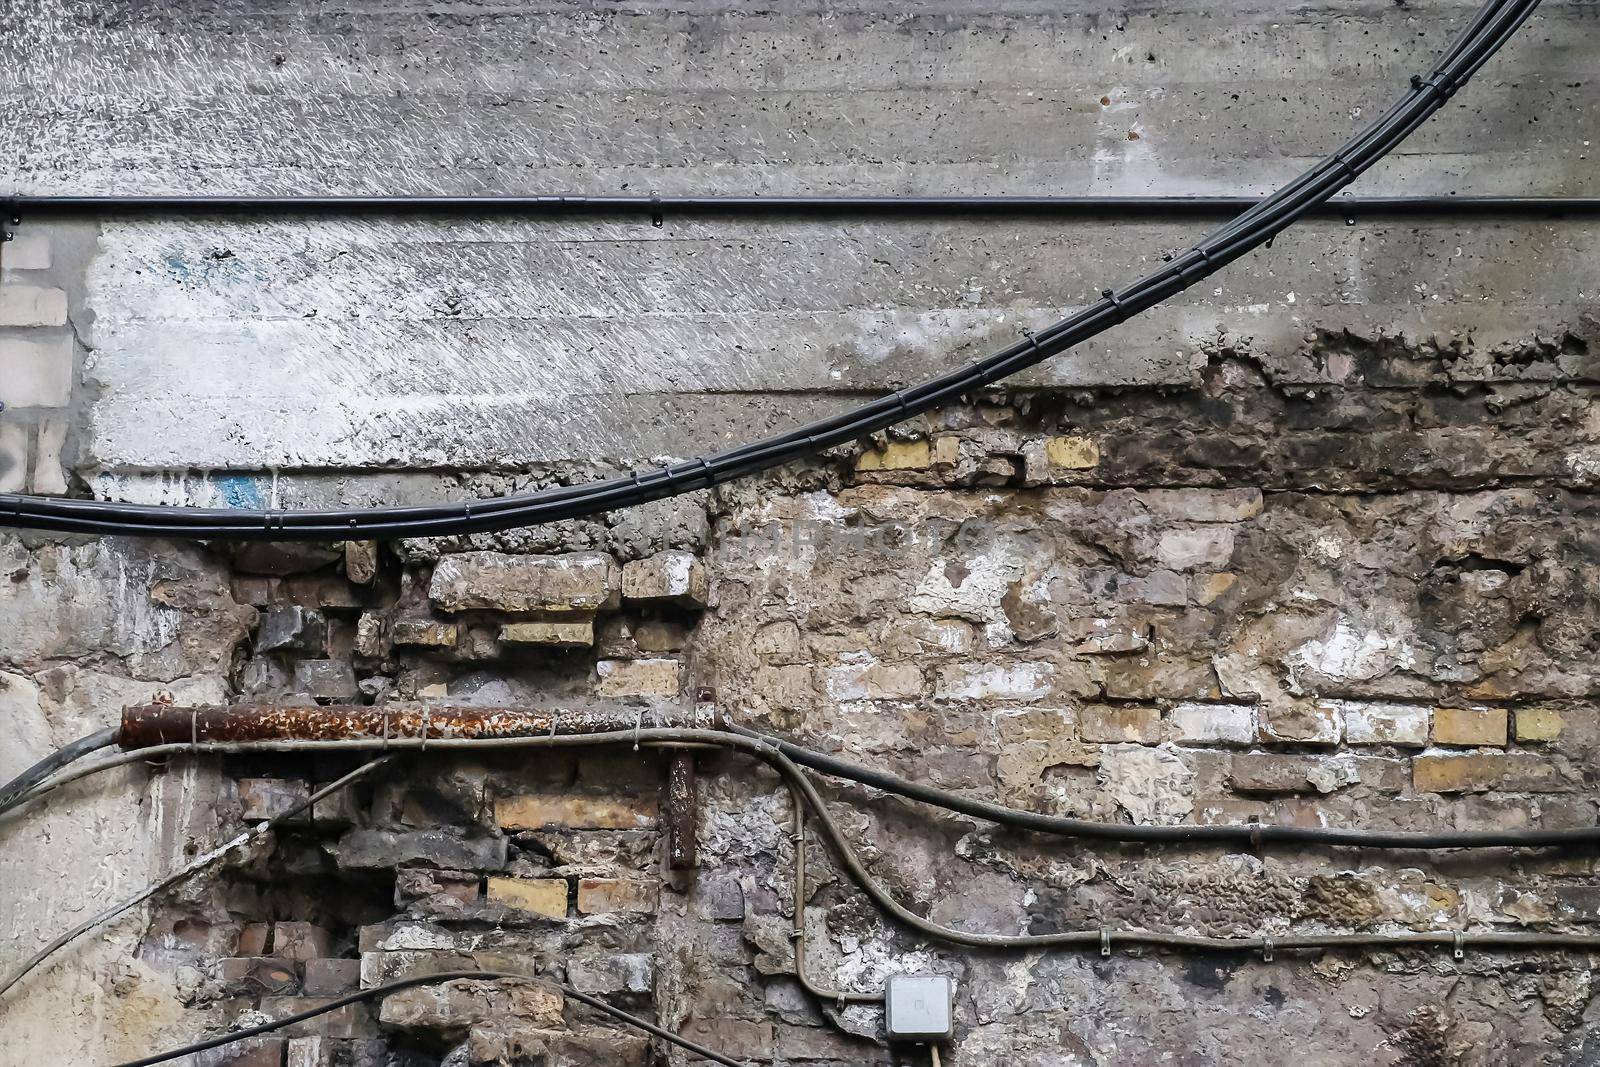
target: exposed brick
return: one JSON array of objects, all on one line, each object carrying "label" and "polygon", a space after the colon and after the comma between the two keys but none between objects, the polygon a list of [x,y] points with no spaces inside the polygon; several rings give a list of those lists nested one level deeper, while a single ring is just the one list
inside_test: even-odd
[{"label": "exposed brick", "polygon": [[292,1038],[287,1042],[285,1067],[334,1067],[334,1050],[332,1042],[323,1036],[318,1035]]},{"label": "exposed brick", "polygon": [[306,961],[304,968],[303,990],[308,996],[334,996],[356,989],[360,982],[360,960],[351,958],[320,957]]},{"label": "exposed brick", "polygon": [[[286,814],[307,804],[311,794],[309,786],[304,781],[277,779],[240,779],[237,784],[242,819],[251,822],[266,821]],[[300,821],[309,821],[311,814],[308,806],[296,817]]]},{"label": "exposed brick", "polygon": [[1413,783],[1419,791],[1441,793],[1495,790],[1526,792],[1559,792],[1567,787],[1562,775],[1555,766],[1542,757],[1526,753],[1477,753],[1479,754],[1419,755],[1413,762]]},{"label": "exposed brick", "polygon": [[500,870],[506,864],[506,841],[502,838],[468,837],[451,830],[421,830],[406,832],[358,828],[347,832],[331,849],[339,866],[354,870],[379,870],[407,866],[430,866],[451,870]]},{"label": "exposed brick", "polygon": [[37,429],[35,447],[35,456],[30,483],[32,491],[37,494],[50,495],[65,495],[69,488],[64,457],[67,435],[70,425],[66,418],[51,418],[41,421]]},{"label": "exposed brick", "polygon": [[74,353],[71,336],[41,340],[12,337],[0,338],[0,400],[8,409],[65,407],[70,403],[74,376]]},{"label": "exposed brick", "polygon": [[663,699],[674,699],[680,694],[680,661],[674,657],[632,660],[601,660],[596,664],[597,678],[596,693],[605,697],[639,697]]},{"label": "exposed brick", "polygon": [[590,552],[545,556],[516,556],[488,551],[444,556],[435,566],[429,589],[430,598],[444,611],[496,610],[517,613],[593,613],[613,606],[620,589],[620,575],[614,560],[606,554]]},{"label": "exposed brick", "polygon": [[513,1064],[547,1064],[551,1067],[646,1067],[652,1062],[650,1038],[630,1031],[590,1028],[578,1031],[552,1030],[520,1025],[511,1028],[502,1023],[472,1029],[467,1046],[470,1063],[488,1065]]},{"label": "exposed brick", "polygon": [[621,577],[623,600],[630,603],[669,604],[692,609],[704,609],[709,602],[709,576],[704,564],[694,553],[684,551],[668,551],[624,564]]},{"label": "exposed brick", "polygon": [[287,1038],[275,1036],[262,1036],[235,1042],[196,1054],[191,1061],[191,1067],[283,1067],[286,1050]]},{"label": "exposed brick", "polygon": [[1087,705],[1079,710],[1078,729],[1082,739],[1089,742],[1110,743],[1134,742],[1147,744],[1159,742],[1161,735],[1161,715],[1156,707],[1143,705]]},{"label": "exposed brick", "polygon": [[[354,1002],[290,1026],[284,1031],[289,1037],[317,1035],[338,1039],[352,1039],[373,1031],[366,1005]],[[260,1011],[273,1019],[283,1018],[326,1005],[331,998],[289,996],[285,997],[264,997],[260,1002]]]},{"label": "exposed brick", "polygon": [[678,1029],[681,1035],[697,1043],[713,1048],[731,1058],[740,1059],[771,1060],[776,1050],[774,1028],[770,1022],[761,1022],[721,1016],[711,1018],[690,1018]]},{"label": "exposed brick", "polygon": [[352,666],[346,661],[325,659],[299,661],[295,666],[294,683],[297,692],[305,693],[320,701],[331,702],[348,702],[356,699],[359,692]]},{"label": "exposed brick", "polygon": [[64,326],[67,322],[67,295],[62,289],[24,284],[8,280],[6,284],[0,286],[0,326],[27,327]]},{"label": "exposed brick", "polygon": [[532,621],[507,624],[501,627],[498,636],[501,642],[512,645],[530,645],[565,648],[589,647],[595,643],[595,630],[593,619]]},{"label": "exposed brick", "polygon": [[444,871],[425,868],[403,868],[396,872],[395,898],[397,907],[414,900],[447,897],[463,904],[468,904],[480,899],[480,878],[476,873],[459,871]]},{"label": "exposed brick", "polygon": [[929,441],[920,439],[911,441],[890,441],[880,448],[868,449],[858,457],[855,470],[861,472],[904,470],[924,470],[931,466],[932,456]]},{"label": "exposed brick", "polygon": [[487,880],[487,896],[489,900],[524,911],[556,918],[564,918],[568,915],[569,885],[565,878],[526,878],[492,877]]},{"label": "exposed brick", "polygon": [[1256,709],[1250,705],[1183,703],[1172,708],[1171,719],[1173,738],[1179,742],[1219,744],[1252,744],[1257,738]]},{"label": "exposed brick", "polygon": [[1343,717],[1346,744],[1354,745],[1392,745],[1402,747],[1421,747],[1427,745],[1429,728],[1429,709],[1421,705],[1343,701],[1328,701],[1323,704]]},{"label": "exposed brick", "polygon": [[1507,743],[1508,715],[1504,707],[1457,708],[1441,707],[1435,709],[1433,719],[1433,740],[1436,745],[1503,746]]},{"label": "exposed brick", "polygon": [[1515,737],[1519,743],[1540,743],[1556,741],[1560,736],[1564,725],[1563,715],[1560,710],[1552,707],[1530,707],[1518,709],[1515,713]]},{"label": "exposed brick", "polygon": [[645,953],[629,953],[605,956],[571,959],[566,966],[568,983],[581,992],[600,995],[632,994],[637,995],[650,994],[654,991],[655,971],[654,957]]},{"label": "exposed brick", "polygon": [[367,988],[402,980],[458,971],[469,971],[481,969],[471,954],[466,951],[442,948],[427,949],[401,949],[390,951],[364,951],[359,961],[359,982],[362,987]]},{"label": "exposed brick", "polygon": [[216,961],[216,976],[224,992],[231,995],[252,996],[294,994],[300,990],[300,981],[294,964],[278,958],[264,957],[229,957]]},{"label": "exposed brick", "polygon": [[271,940],[271,923],[246,923],[241,929],[235,943],[236,956],[245,957],[265,956]]},{"label": "exposed brick", "polygon": [[578,829],[626,829],[653,828],[657,821],[657,798],[653,793],[630,797],[614,793],[590,795],[563,792],[502,797],[496,801],[496,820],[506,830],[533,830],[551,827]]},{"label": "exposed brick", "polygon": [[332,935],[325,929],[309,922],[291,921],[282,921],[273,924],[272,955],[283,959],[303,961],[332,955]]},{"label": "exposed brick", "polygon": [[562,1023],[563,999],[558,989],[532,980],[520,979],[496,981],[459,980],[438,985],[414,987],[384,997],[379,1012],[379,1021],[388,1027],[459,1034],[474,1025],[514,1018],[522,1024],[547,1028],[560,1027]]},{"label": "exposed brick", "polygon": [[657,883],[634,879],[584,878],[578,881],[577,904],[579,912],[585,914],[598,914],[618,912],[633,913],[655,913],[660,889]]}]

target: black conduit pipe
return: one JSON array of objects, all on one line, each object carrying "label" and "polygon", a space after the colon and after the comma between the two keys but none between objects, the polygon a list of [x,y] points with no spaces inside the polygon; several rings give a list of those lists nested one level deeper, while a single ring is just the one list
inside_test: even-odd
[{"label": "black conduit pipe", "polygon": [[514,528],[603,513],[718,485],[850,442],[994,384],[1105,331],[1183,291],[1275,237],[1297,219],[1355,181],[1427,120],[1509,39],[1538,6],[1539,0],[1489,0],[1428,75],[1413,76],[1410,91],[1370,126],[1316,166],[1146,277],[1119,291],[1106,289],[1098,302],[979,361],[833,417],[819,420],[774,438],[625,476],[509,497],[445,505],[297,511],[171,507],[0,493],[0,524],[62,532],[246,540],[328,540],[449,535]]}]

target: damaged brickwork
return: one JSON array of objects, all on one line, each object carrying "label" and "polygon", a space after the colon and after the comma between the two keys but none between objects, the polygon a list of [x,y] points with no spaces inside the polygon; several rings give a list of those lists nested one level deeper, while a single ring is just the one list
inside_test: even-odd
[{"label": "damaged brickwork", "polygon": [[[1512,830],[1595,826],[1600,723],[1600,332],[1592,281],[1600,243],[1583,219],[1310,219],[1208,283],[1014,383],[774,474],[598,518],[493,534],[377,543],[226,545],[0,533],[0,778],[140,704],[632,709],[641,728],[662,708],[704,710],[924,782],[1030,810],[1129,824]],[[1195,239],[1196,226],[1168,218],[420,218],[379,216],[185,220],[24,218],[0,279],[0,487],[175,504],[303,507],[454,500],[573,482],[757,437],[936,373],[1048,322]],[[30,191],[1254,193],[1294,173],[1395,94],[1466,9],[1350,0],[1306,12],[1242,0],[1109,14],[1096,5],[770,6],[749,12],[706,3],[433,10],[407,0],[338,14],[270,4],[174,8],[2,0],[1,79],[30,105],[0,128],[0,166]],[[880,1008],[813,1000],[795,979],[791,801],[771,769],[740,754],[621,746],[404,754],[219,865],[70,947],[0,1000],[0,1062],[111,1064],[411,976],[476,970],[527,976],[415,987],[194,1058],[195,1067],[682,1067],[695,1061],[564,996],[560,982],[753,1065],[825,1067],[927,1063],[923,1050],[886,1047]],[[877,994],[889,974],[932,971],[956,980],[954,1067],[1337,1064],[1496,1067],[1600,1061],[1593,958],[1579,952],[1424,949],[1256,953],[962,951],[901,929],[881,915],[812,839],[803,883],[806,974],[833,990]],[[1255,938],[1299,933],[1600,930],[1600,875],[1593,850],[1444,852],[1110,844],[1035,837],[829,781],[823,796],[874,874],[917,914],[964,930],[1016,934],[1118,927]],[[0,820],[0,975],[85,916],[307,799],[365,757],[325,753],[175,757],[112,771]],[[1401,153],[1363,179],[1362,193],[1593,194],[1593,5],[1550,1],[1530,31]]]}]

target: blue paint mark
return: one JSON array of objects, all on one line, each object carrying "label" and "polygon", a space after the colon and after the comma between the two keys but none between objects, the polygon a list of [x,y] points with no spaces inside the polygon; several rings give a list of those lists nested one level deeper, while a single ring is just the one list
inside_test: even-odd
[{"label": "blue paint mark", "polygon": [[262,498],[259,486],[254,479],[246,476],[228,476],[217,479],[216,485],[227,507],[237,509],[258,510],[262,508]]}]

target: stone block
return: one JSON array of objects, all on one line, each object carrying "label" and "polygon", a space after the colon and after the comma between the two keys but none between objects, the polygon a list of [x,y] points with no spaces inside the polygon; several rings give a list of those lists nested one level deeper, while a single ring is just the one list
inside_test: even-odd
[{"label": "stone block", "polygon": [[855,469],[859,472],[914,470],[926,470],[932,465],[932,454],[929,442],[923,439],[908,441],[891,441],[880,447],[864,451],[857,459]]},{"label": "stone block", "polygon": [[429,1031],[446,1034],[460,1034],[477,1025],[515,1019],[522,1025],[557,1029],[562,1026],[563,998],[558,989],[530,979],[487,981],[466,979],[436,985],[415,987],[391,994],[383,999],[379,1012],[379,1020],[383,1025],[409,1031]]},{"label": "stone block", "polygon": [[656,827],[658,803],[654,793],[633,796],[605,793],[591,795],[562,792],[500,797],[496,802],[496,820],[502,828],[513,831],[549,828],[584,829],[647,829]]},{"label": "stone block", "polygon": [[1346,743],[1350,745],[1391,745],[1399,747],[1422,747],[1427,744],[1429,728],[1429,708],[1421,705],[1348,701],[1327,701],[1322,704],[1342,717]]},{"label": "stone block", "polygon": [[380,659],[389,652],[386,621],[383,615],[375,612],[363,612],[358,619],[353,649],[354,654],[371,659]]},{"label": "stone block", "polygon": [[555,918],[564,918],[568,915],[569,885],[565,878],[526,878],[492,877],[487,880],[487,896],[489,900],[520,910]]},{"label": "stone block", "polygon": [[652,1061],[650,1040],[647,1036],[628,1031],[589,1027],[578,1031],[550,1030],[520,1025],[508,1026],[503,1023],[472,1029],[467,1044],[469,1062],[475,1065],[541,1064],[550,1067],[647,1067]]},{"label": "stone block", "polygon": [[8,280],[6,284],[0,286],[0,326],[19,327],[41,327],[64,326],[67,322],[67,300],[65,291],[59,288],[24,284]]},{"label": "stone block", "polygon": [[579,619],[517,622],[501,626],[498,637],[502,643],[510,645],[529,645],[562,648],[574,648],[589,647],[595,643],[595,631],[593,618]]},{"label": "stone block", "polygon": [[699,610],[707,606],[709,598],[709,575],[702,561],[693,553],[685,551],[667,551],[625,564],[621,574],[622,596],[626,603],[667,604]]},{"label": "stone block", "polygon": [[245,923],[241,928],[235,943],[235,955],[242,957],[252,957],[265,956],[271,940],[271,923]]},{"label": "stone block", "polygon": [[60,408],[70,404],[75,372],[73,343],[70,335],[42,340],[12,337],[0,338],[0,401],[8,409],[39,408]]},{"label": "stone block", "polygon": [[485,610],[523,614],[566,613],[591,614],[613,607],[620,588],[620,573],[614,560],[604,553],[584,552],[544,556],[476,552],[445,556],[435,565],[428,593],[438,607],[449,612]]},{"label": "stone block", "polygon": [[431,829],[405,832],[375,829],[356,829],[347,832],[330,849],[338,865],[347,870],[381,870],[407,866],[428,866],[451,870],[495,871],[505,868],[507,845],[502,837],[467,837],[449,830]]},{"label": "stone block", "polygon": [[1046,484],[1058,475],[1067,475],[1073,472],[1090,470],[1098,466],[1101,458],[1100,448],[1093,439],[1082,436],[1057,436],[1031,442],[1023,446],[1022,454],[1025,483],[1032,485]]},{"label": "stone block", "polygon": [[925,682],[921,668],[914,663],[882,663],[870,657],[857,662],[849,662],[818,670],[822,691],[833,701],[884,700],[909,700],[921,698],[925,692]]},{"label": "stone block", "polygon": [[1175,572],[1185,572],[1199,569],[1216,570],[1226,567],[1231,560],[1234,546],[1234,530],[1226,526],[1202,526],[1164,530],[1158,537],[1154,546],[1154,560],[1163,567]]},{"label": "stone block", "polygon": [[30,426],[10,421],[0,421],[0,492],[20,493],[28,490],[28,469],[30,445]]},{"label": "stone block", "polygon": [[1242,793],[1328,793],[1361,780],[1354,764],[1329,757],[1272,753],[1248,753],[1232,755],[1230,766],[1230,780],[1235,791]]},{"label": "stone block", "polygon": [[1433,742],[1440,745],[1483,746],[1505,746],[1508,735],[1508,716],[1505,707],[1488,707],[1466,708],[1440,707],[1433,711]]},{"label": "stone block", "polygon": [[376,579],[379,563],[379,551],[377,541],[351,541],[344,544],[345,577],[351,582],[359,584],[370,584]]},{"label": "stone block", "polygon": [[581,992],[597,995],[616,995],[620,994],[647,995],[653,993],[655,978],[655,957],[645,953],[627,953],[596,957],[570,959],[567,965],[567,982]]},{"label": "stone block", "polygon": [[300,981],[294,965],[279,958],[263,957],[226,957],[216,962],[216,977],[224,993],[230,995],[256,997],[264,995],[285,995],[300,992]]},{"label": "stone block", "polygon": [[65,418],[44,419],[37,428],[34,465],[30,483],[33,493],[47,495],[65,495],[69,488],[64,457],[69,423]]},{"label": "stone block", "polygon": [[309,922],[297,921],[281,921],[273,924],[272,955],[278,958],[302,962],[332,955],[332,935],[325,929]]},{"label": "stone block", "polygon": [[630,913],[655,913],[660,889],[657,883],[635,879],[583,878],[578,881],[577,908],[581,914]]},{"label": "stone block", "polygon": [[428,618],[397,618],[391,621],[389,628],[389,641],[395,647],[447,649],[456,647],[459,639],[459,624]]},{"label": "stone block", "polygon": [[297,780],[271,779],[239,779],[237,787],[241,819],[247,822],[260,822],[283,816],[299,808],[303,808],[297,816],[298,821],[309,821],[311,817],[308,803],[311,793],[308,783]]},{"label": "stone block", "polygon": [[1323,704],[1297,703],[1273,703],[1263,709],[1263,731],[1266,739],[1272,742],[1335,745],[1339,743],[1343,732],[1343,718],[1334,709]]},{"label": "stone block", "polygon": [[285,1063],[284,1067],[334,1067],[334,1053],[332,1041],[320,1035],[291,1038],[287,1043]]},{"label": "stone block", "polygon": [[470,971],[482,969],[469,952],[451,948],[432,948],[428,949],[401,949],[389,951],[364,951],[359,961],[359,983],[362,988],[370,988],[402,980],[458,971]]},{"label": "stone block", "polygon": [[1559,792],[1569,788],[1564,777],[1555,765],[1542,757],[1526,753],[1480,753],[1420,755],[1413,761],[1413,782],[1416,789],[1423,792],[1445,793],[1496,790],[1512,792]]},{"label": "stone block", "polygon": [[350,958],[320,957],[305,961],[303,987],[306,996],[336,996],[359,988],[361,960]]},{"label": "stone block", "polygon": [[1086,705],[1079,710],[1078,733],[1084,741],[1100,743],[1127,743],[1153,744],[1161,740],[1161,718],[1159,709],[1145,705]]},{"label": "stone block", "polygon": [[668,700],[676,698],[680,691],[680,661],[674,657],[630,660],[600,660],[596,666],[597,677],[596,692],[599,696],[621,698],[636,697]]},{"label": "stone block", "polygon": [[1559,709],[1550,707],[1519,708],[1515,713],[1515,738],[1520,743],[1543,743],[1555,741],[1560,737],[1564,724],[1563,715]]},{"label": "stone block", "polygon": [[1173,739],[1182,743],[1245,745],[1254,743],[1257,735],[1256,709],[1250,705],[1183,703],[1172,708],[1171,719]]},{"label": "stone block", "polygon": [[937,670],[934,694],[936,698],[947,700],[994,700],[1032,702],[1051,696],[1057,671],[1053,663],[1038,661],[1009,661],[1005,662],[960,662],[941,665]]},{"label": "stone block", "polygon": [[325,659],[299,661],[295,666],[294,679],[295,692],[307,694],[319,702],[332,703],[354,702],[359,697],[359,689],[352,666],[346,661]]},{"label": "stone block", "polygon": [[296,605],[283,605],[270,608],[263,613],[256,637],[255,649],[258,653],[291,651],[317,654],[323,649],[326,635],[326,619],[320,611]]},{"label": "stone block", "polygon": [[678,1032],[690,1040],[716,1050],[730,1058],[752,1060],[772,1060],[775,1054],[775,1036],[773,1023],[733,1018],[723,1014],[712,1017],[692,1017],[684,1022]]}]

